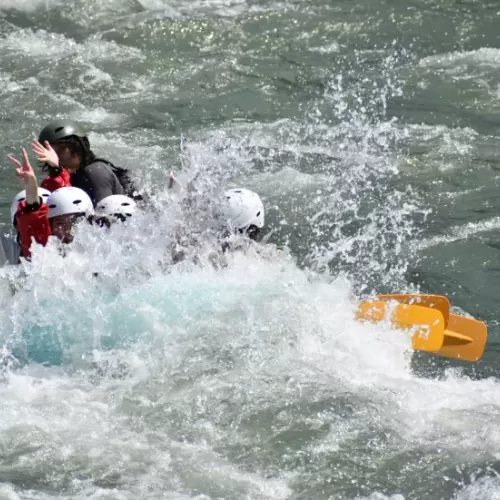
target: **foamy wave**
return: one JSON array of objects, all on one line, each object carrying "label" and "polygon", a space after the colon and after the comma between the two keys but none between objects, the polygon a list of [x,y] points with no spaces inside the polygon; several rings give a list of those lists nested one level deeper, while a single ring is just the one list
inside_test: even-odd
[{"label": "foamy wave", "polygon": [[41,8],[48,9],[61,5],[63,1],[57,0],[0,0],[0,10],[5,9],[13,9],[30,12],[36,11],[36,10]]},{"label": "foamy wave", "polygon": [[458,51],[450,53],[430,56],[420,59],[419,66],[423,67],[440,68],[450,69],[462,64],[472,64],[477,66],[492,67],[500,67],[500,49],[496,48],[482,48],[475,50],[462,52]]},{"label": "foamy wave", "polygon": [[492,468],[490,477],[482,477],[466,487],[453,498],[453,500],[500,500],[500,479],[498,476],[496,471]]},{"label": "foamy wave", "polygon": [[39,59],[51,58],[56,55],[58,59],[76,55],[84,61],[107,60],[112,60],[119,59],[123,60],[138,59],[143,60],[144,56],[138,48],[120,46],[116,42],[103,40],[98,36],[94,36],[87,39],[82,43],[78,42],[61,34],[54,33],[50,33],[44,30],[23,29],[10,33],[5,37],[0,39],[0,46],[3,51],[21,52],[26,54],[31,57]]},{"label": "foamy wave", "polygon": [[423,249],[443,244],[447,244],[467,239],[471,236],[481,233],[493,230],[496,230],[500,228],[500,217],[495,217],[495,218],[479,222],[473,222],[453,228],[445,235],[438,236],[422,241],[418,246],[419,249]]}]

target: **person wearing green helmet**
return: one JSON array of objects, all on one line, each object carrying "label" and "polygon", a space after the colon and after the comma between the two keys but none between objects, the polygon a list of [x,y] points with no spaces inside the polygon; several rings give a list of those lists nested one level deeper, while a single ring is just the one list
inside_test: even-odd
[{"label": "person wearing green helmet", "polygon": [[32,149],[38,160],[43,163],[42,169],[48,173],[48,177],[43,181],[42,186],[51,189],[70,185],[84,190],[90,197],[94,205],[108,196],[119,194],[124,194],[136,200],[141,200],[142,196],[137,191],[126,169],[117,167],[108,161],[97,157],[90,148],[90,144],[86,132],[80,124],[67,120],[58,120],[47,124],[40,133],[38,139],[33,142]]}]

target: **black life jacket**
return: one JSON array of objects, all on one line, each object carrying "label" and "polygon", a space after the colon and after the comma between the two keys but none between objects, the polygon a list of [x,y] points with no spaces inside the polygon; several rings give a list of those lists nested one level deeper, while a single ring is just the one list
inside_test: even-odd
[{"label": "black life jacket", "polygon": [[104,163],[109,166],[118,179],[123,188],[125,195],[131,198],[136,201],[141,201],[144,199],[137,189],[134,182],[130,176],[129,171],[130,170],[115,166],[114,164],[107,160],[99,158],[97,158],[93,161],[98,161]]}]

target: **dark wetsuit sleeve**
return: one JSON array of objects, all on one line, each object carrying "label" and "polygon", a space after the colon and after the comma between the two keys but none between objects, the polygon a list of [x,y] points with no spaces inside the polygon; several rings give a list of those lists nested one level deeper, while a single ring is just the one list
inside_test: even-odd
[{"label": "dark wetsuit sleeve", "polygon": [[108,196],[116,194],[123,194],[123,190],[116,176],[108,166],[99,162],[85,166],[85,171],[87,188],[86,190],[90,196],[94,204]]}]

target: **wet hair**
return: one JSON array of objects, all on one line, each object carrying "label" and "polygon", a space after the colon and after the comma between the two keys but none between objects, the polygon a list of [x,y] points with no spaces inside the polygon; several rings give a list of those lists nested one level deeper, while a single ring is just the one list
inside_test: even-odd
[{"label": "wet hair", "polygon": [[88,165],[96,160],[96,156],[90,148],[90,144],[87,137],[70,136],[57,142],[67,147],[70,151],[72,155],[78,156],[81,160],[82,168]]},{"label": "wet hair", "polygon": [[[81,166],[84,167],[97,160],[96,156],[90,148],[90,144],[87,137],[80,137],[73,135],[64,138],[51,144],[62,144],[68,148],[72,155],[75,155],[79,157],[81,161]],[[42,172],[49,172],[51,168],[47,163],[41,165]]]}]

